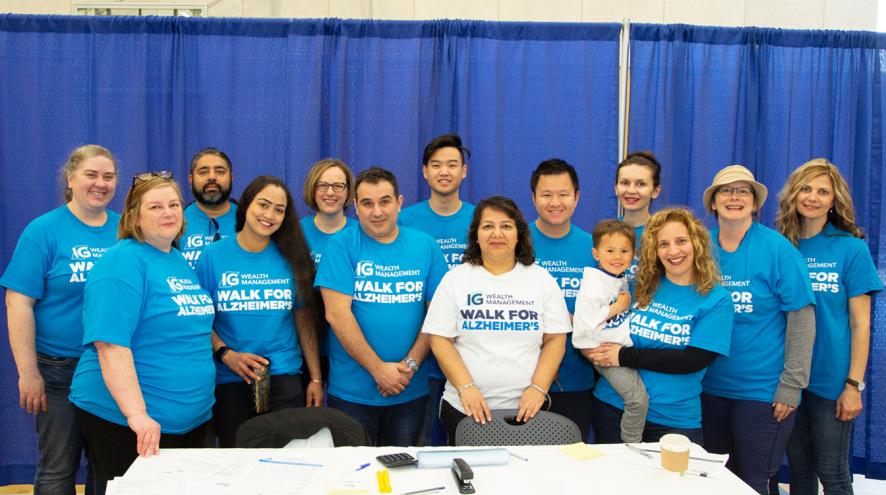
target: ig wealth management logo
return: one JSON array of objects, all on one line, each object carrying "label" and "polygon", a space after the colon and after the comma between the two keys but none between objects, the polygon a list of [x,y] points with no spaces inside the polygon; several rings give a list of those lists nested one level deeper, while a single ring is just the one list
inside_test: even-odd
[{"label": "ig wealth management logo", "polygon": [[369,261],[359,261],[356,265],[355,273],[357,277],[368,277],[374,275],[374,266],[373,262]]},{"label": "ig wealth management logo", "polygon": [[88,245],[80,245],[72,247],[72,251],[71,260],[84,260],[92,258],[92,253]]}]

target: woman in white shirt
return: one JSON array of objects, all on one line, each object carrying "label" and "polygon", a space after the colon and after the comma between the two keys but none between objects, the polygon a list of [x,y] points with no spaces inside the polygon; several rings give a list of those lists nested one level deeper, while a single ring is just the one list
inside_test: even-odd
[{"label": "woman in white shirt", "polygon": [[548,391],[565,352],[566,335],[571,329],[569,315],[562,294],[553,277],[536,265],[528,225],[516,205],[508,198],[495,196],[483,200],[477,205],[470,227],[463,264],[451,270],[445,275],[432,300],[422,331],[430,335],[430,346],[447,380],[441,405],[440,417],[449,437],[449,443],[454,444],[456,426],[467,416],[480,423],[490,422],[492,409],[518,409],[516,420],[526,421],[534,417],[549,398]]}]

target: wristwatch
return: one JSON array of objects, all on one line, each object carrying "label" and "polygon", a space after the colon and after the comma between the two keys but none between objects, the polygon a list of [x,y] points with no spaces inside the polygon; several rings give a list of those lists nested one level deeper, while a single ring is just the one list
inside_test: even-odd
[{"label": "wristwatch", "polygon": [[216,359],[221,362],[223,357],[227,352],[231,350],[228,346],[220,346],[213,354]]},{"label": "wristwatch", "polygon": [[414,372],[418,372],[419,365],[417,361],[413,358],[411,357],[407,357],[405,363],[408,368]]},{"label": "wristwatch", "polygon": [[859,392],[860,392],[864,391],[865,387],[865,382],[863,381],[857,381],[850,378],[846,378],[845,383],[846,383],[853,386],[857,388]]}]

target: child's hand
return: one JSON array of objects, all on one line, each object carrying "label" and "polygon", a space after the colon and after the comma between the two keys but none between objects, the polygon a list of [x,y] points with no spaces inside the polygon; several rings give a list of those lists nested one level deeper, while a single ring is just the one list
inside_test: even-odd
[{"label": "child's hand", "polygon": [[629,309],[631,305],[631,299],[630,294],[626,292],[621,292],[618,296],[615,302],[610,305],[609,314],[607,319],[610,319],[619,314]]}]

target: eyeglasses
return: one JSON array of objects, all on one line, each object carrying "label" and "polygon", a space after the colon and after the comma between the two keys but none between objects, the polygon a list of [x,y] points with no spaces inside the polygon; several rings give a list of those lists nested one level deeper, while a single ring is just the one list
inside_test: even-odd
[{"label": "eyeglasses", "polygon": [[338,193],[342,192],[347,188],[347,184],[342,182],[331,183],[321,182],[316,183],[316,190],[326,193],[330,187],[331,187],[334,192]]},{"label": "eyeglasses", "polygon": [[[220,226],[215,218],[210,218],[210,235],[212,235],[212,242],[220,241]],[[213,233],[214,230],[214,235]]]},{"label": "eyeglasses", "polygon": [[138,174],[134,176],[132,182],[132,187],[139,181],[147,181],[153,178],[173,179],[173,174],[169,171],[161,171],[159,172],[146,172]]},{"label": "eyeglasses", "polygon": [[740,197],[750,197],[753,193],[753,189],[749,187],[745,186],[733,187],[724,186],[717,189],[716,194],[723,196],[731,196],[734,194]]}]

